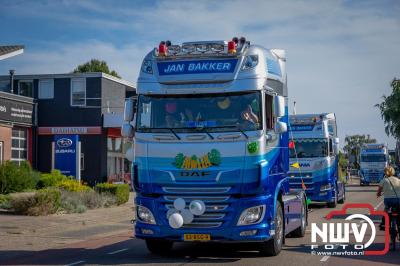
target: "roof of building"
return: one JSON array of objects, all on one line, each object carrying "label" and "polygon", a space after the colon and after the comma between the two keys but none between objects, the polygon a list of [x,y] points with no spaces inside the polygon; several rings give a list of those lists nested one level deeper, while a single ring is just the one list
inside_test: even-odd
[{"label": "roof of building", "polygon": [[0,60],[8,58],[23,53],[24,49],[24,46],[22,45],[8,45],[4,46],[0,46]]},{"label": "roof of building", "polygon": [[[84,78],[100,77],[119,83],[132,88],[136,89],[135,85],[132,83],[126,80],[119,78],[113,76],[105,73],[99,72],[86,72],[84,73],[75,73],[53,74],[38,74],[20,75],[16,75],[15,74],[14,79],[22,80],[43,79],[65,78],[73,78],[86,77]],[[9,79],[9,75],[2,75],[1,77],[0,75],[0,80]]]}]

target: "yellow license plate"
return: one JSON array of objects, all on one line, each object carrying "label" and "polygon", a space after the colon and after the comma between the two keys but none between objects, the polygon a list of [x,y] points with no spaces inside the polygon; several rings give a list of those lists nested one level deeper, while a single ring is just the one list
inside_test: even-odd
[{"label": "yellow license plate", "polygon": [[184,241],[209,241],[211,240],[211,236],[208,234],[184,234]]}]

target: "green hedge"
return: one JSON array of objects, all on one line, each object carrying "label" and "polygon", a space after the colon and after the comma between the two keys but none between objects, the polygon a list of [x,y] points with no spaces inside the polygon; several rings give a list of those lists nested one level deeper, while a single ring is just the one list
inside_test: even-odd
[{"label": "green hedge", "polygon": [[10,202],[11,196],[9,194],[7,195],[0,194],[0,209],[10,209],[11,207]]},{"label": "green hedge", "polygon": [[0,164],[0,194],[7,194],[17,192],[22,192],[22,191],[34,189],[38,180],[39,176],[38,172],[33,171],[29,163],[25,161],[21,162],[21,164],[19,167],[16,163],[9,161]]},{"label": "green hedge", "polygon": [[40,178],[37,184],[37,188],[55,187],[57,184],[63,181],[68,179],[68,177],[64,175],[58,170],[53,170],[49,173],[42,173],[40,176]]},{"label": "green hedge", "polygon": [[116,184],[104,183],[100,183],[95,186],[95,190],[99,193],[109,193],[116,196],[117,200],[117,204],[119,205],[127,202],[129,199],[130,188],[128,184]]},{"label": "green hedge", "polygon": [[61,193],[59,189],[55,188],[45,188],[47,189],[42,189],[35,192],[28,192],[11,194],[10,204],[15,213],[20,214],[37,216],[38,215],[45,215],[52,214],[57,212],[61,205]]}]

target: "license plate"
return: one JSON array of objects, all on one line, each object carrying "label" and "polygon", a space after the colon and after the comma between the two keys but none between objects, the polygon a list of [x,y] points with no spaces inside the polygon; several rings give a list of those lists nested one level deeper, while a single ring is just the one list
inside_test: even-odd
[{"label": "license plate", "polygon": [[211,236],[208,234],[184,234],[184,241],[209,241],[211,240]]}]

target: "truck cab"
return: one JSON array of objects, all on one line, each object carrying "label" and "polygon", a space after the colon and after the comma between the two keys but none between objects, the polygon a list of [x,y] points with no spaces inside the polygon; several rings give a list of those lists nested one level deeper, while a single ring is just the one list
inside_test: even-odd
[{"label": "truck cab", "polygon": [[128,152],[132,165],[132,183],[136,192],[137,219],[134,228],[135,236],[145,240],[149,251],[156,253],[164,253],[171,249],[174,242],[187,241],[205,241],[258,242],[260,252],[275,256],[281,250],[285,235],[291,233],[304,236],[307,214],[304,192],[300,191],[290,192],[287,173],[289,166],[287,125],[288,119],[286,75],[285,68],[286,56],[283,50],[269,50],[257,45],[253,45],[244,38],[235,38],[231,41],[204,41],[173,44],[169,41],[162,42],[144,58],[137,84],[138,102],[128,100],[125,105],[125,123],[122,127],[123,136],[134,139],[134,147]]},{"label": "truck cab", "polygon": [[290,169],[289,173],[290,181],[290,187],[293,189],[305,189],[308,199],[315,202],[326,202],[329,207],[336,207],[337,202],[342,203],[345,201],[345,190],[343,182],[339,181],[338,170],[339,139],[337,136],[337,131],[336,118],[334,113],[324,113],[320,114],[306,114],[290,115],[289,137],[293,143],[290,153]]},{"label": "truck cab", "polygon": [[387,146],[383,144],[366,144],[361,148],[359,162],[360,160],[360,185],[368,185],[371,183],[379,183],[383,179],[384,175],[384,169],[388,164],[389,158]]}]

